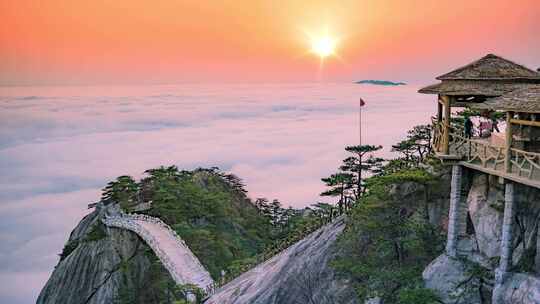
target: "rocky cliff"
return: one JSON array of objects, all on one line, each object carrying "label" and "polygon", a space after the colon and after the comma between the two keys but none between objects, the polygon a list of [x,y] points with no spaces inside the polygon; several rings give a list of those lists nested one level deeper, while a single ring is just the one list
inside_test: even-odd
[{"label": "rocky cliff", "polygon": [[[444,254],[432,262],[425,270],[423,275],[427,287],[437,291],[445,303],[459,303],[478,304],[490,303],[494,285],[494,273],[498,264],[504,208],[504,188],[497,178],[477,172],[469,171],[465,195],[468,208],[467,236],[460,241],[458,258],[452,258]],[[521,185],[516,185],[517,203],[515,218],[516,224],[514,242],[514,253],[512,274],[505,282],[503,289],[503,297],[504,303],[540,303],[540,248],[538,226],[540,222],[540,190]]]},{"label": "rocky cliff", "polygon": [[[100,220],[112,209],[109,208],[100,208],[83,218],[71,234],[64,250],[61,260],[38,297],[37,303],[85,303],[92,304],[120,302],[137,298],[141,302],[151,302],[164,296],[151,287],[149,277],[159,275],[164,277],[164,281],[169,284],[173,282],[150,249],[135,233],[123,229],[109,228],[102,224]],[[134,294],[126,294],[132,290]]]},{"label": "rocky cliff", "polygon": [[296,304],[312,303],[323,304],[337,303],[344,304],[359,303],[356,296],[349,283],[344,279],[339,277],[329,264],[332,260],[336,253],[334,242],[345,226],[343,217],[326,226],[314,232],[304,239],[251,270],[241,275],[218,290],[205,304],[275,304],[279,303]]},{"label": "rocky cliff", "polygon": [[[151,218],[167,228],[171,235],[178,235],[217,282],[236,275],[235,269],[258,255],[270,237],[271,221],[245,195],[237,179],[209,170],[179,171],[175,168],[161,168],[150,172],[151,177],[135,182],[130,178],[123,176],[108,185],[100,202],[91,206],[96,209],[84,218],[71,233],[53,273],[40,294],[37,303],[177,303],[192,297],[198,292],[191,286],[178,283],[178,278],[190,277],[184,270],[194,268],[189,265],[176,265],[188,259],[170,259],[171,265],[163,262],[165,256],[174,257],[166,252],[164,256],[158,249],[172,245],[147,243],[149,239],[160,241],[159,236],[149,237],[131,231],[122,225],[110,225],[111,219]],[[336,253],[333,244],[345,225],[342,218],[318,230],[261,265],[223,286],[207,303],[356,303],[354,291],[329,265]],[[294,212],[295,221],[305,221],[304,215]],[[133,214],[125,215],[126,210]],[[146,215],[133,215],[142,212]]]},{"label": "rocky cliff", "polygon": [[[118,214],[121,203],[99,203],[94,212],[85,217],[72,232],[61,255],[61,259],[38,299],[38,303],[172,303],[186,294],[175,282],[149,246],[136,234],[127,230],[108,227],[101,222],[104,216]],[[210,173],[188,173],[186,178],[174,175],[172,180],[158,172],[157,178],[140,183],[137,204],[129,208],[152,207],[143,212],[163,220],[182,236],[190,248],[219,282],[219,270],[242,260],[234,257],[253,257],[265,228],[257,212],[242,193],[232,189]],[[345,227],[345,219],[341,218],[309,235],[272,258],[237,277],[217,290],[205,303],[209,304],[340,303],[360,303],[354,287],[362,283],[362,279],[352,283],[331,266],[337,255],[343,256],[343,247],[333,246]],[[504,188],[498,179],[476,172],[468,171],[463,195],[466,199],[468,211],[467,235],[460,240],[457,259],[443,254],[434,260],[423,272],[425,286],[434,291],[447,304],[480,304],[491,303],[494,281],[494,273],[498,263],[504,207]],[[540,222],[540,191],[529,187],[516,185],[517,205],[515,216],[514,265],[501,290],[504,303],[540,303],[540,247],[538,226]],[[394,182],[385,190],[392,198],[389,212],[397,208],[398,214],[414,220],[413,214],[423,214],[431,224],[444,228],[448,219],[448,174],[444,170],[437,173],[436,185],[428,186],[417,182]],[[356,250],[351,265],[362,265],[362,250],[368,250],[360,245],[361,238],[354,237],[355,229],[347,229],[349,236],[349,250]],[[368,214],[381,210],[367,207]],[[380,303],[382,299],[370,299]]]},{"label": "rocky cliff", "polygon": [[[161,277],[160,284],[175,286],[174,281],[146,243],[137,234],[123,229],[106,227],[100,222],[105,216],[118,214],[117,205],[99,206],[95,211],[84,218],[71,233],[61,260],[39,296],[37,303],[162,303],[174,298],[174,289],[164,291],[154,285],[155,277]],[[240,276],[222,287],[204,303],[212,304],[243,303],[358,303],[354,292],[345,279],[339,277],[329,264],[336,253],[334,243],[345,226],[343,217],[313,233],[276,256]],[[96,230],[102,231],[97,235]]]},{"label": "rocky cliff", "polygon": [[[148,240],[154,239],[158,241],[164,238],[155,234],[142,238],[125,227],[119,228],[104,225],[104,219],[109,216],[119,216],[121,212],[143,213],[167,227],[165,236],[173,237],[178,234],[188,247],[215,279],[220,279],[220,272],[236,262],[259,253],[268,241],[266,231],[268,223],[246,196],[238,179],[231,175],[226,175],[214,169],[199,169],[192,171],[181,171],[174,167],[148,170],[145,177],[138,182],[127,176],[122,176],[108,184],[99,203],[90,205],[96,209],[80,221],[71,234],[60,256],[60,261],[38,297],[38,303],[171,303],[193,295],[192,286],[177,285],[179,279],[192,277],[184,269],[194,269],[193,265],[178,265],[185,253],[168,250],[173,242],[147,245]],[[171,270],[171,265],[180,272]]]},{"label": "rocky cliff", "polygon": [[[37,303],[156,303],[160,303],[167,295],[149,284],[151,277],[164,276],[163,283],[174,286],[174,282],[144,241],[134,233],[127,230],[107,227],[100,222],[104,217],[118,212],[116,205],[98,206],[97,210],[85,217],[73,231],[67,243],[63,257],[39,296]],[[230,282],[221,288],[205,303],[237,303],[358,303],[354,292],[343,278],[339,278],[329,264],[336,253],[333,244],[345,225],[342,218],[318,230],[274,257]],[[96,229],[102,231],[97,235]]]}]

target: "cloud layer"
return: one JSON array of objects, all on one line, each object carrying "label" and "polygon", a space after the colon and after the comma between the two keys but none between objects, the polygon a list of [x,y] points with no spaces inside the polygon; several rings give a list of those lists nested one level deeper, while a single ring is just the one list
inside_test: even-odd
[{"label": "cloud layer", "polygon": [[194,85],[127,87],[26,87],[0,88],[0,186],[0,303],[29,303],[34,301],[58,260],[58,254],[73,227],[87,211],[86,205],[99,199],[100,189],[110,180],[124,173],[139,177],[144,170],[161,165],[176,165],[181,168],[218,166],[243,178],[252,197],[278,198],[286,204],[301,207],[319,200],[318,194],[324,189],[319,179],[332,173],[345,155],[343,147],[358,142],[358,99],[360,95],[368,104],[363,110],[364,143],[385,145],[384,156],[389,156],[388,147],[402,138],[411,126],[428,121],[435,108],[433,98],[415,93],[418,88],[365,86],[350,84],[270,84],[266,85]]}]

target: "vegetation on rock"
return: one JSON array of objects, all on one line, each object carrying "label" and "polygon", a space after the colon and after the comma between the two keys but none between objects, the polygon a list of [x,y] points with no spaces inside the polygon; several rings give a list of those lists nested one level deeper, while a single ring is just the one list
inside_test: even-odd
[{"label": "vegetation on rock", "polygon": [[382,149],[382,146],[364,145],[359,146],[348,146],[344,149],[352,155],[344,159],[341,166],[339,167],[339,171],[322,180],[329,189],[320,194],[323,196],[340,197],[337,202],[338,210],[340,214],[349,209],[354,201],[358,200],[365,189],[363,174],[379,174],[384,160],[382,158],[374,157],[372,153]]},{"label": "vegetation on rock", "polygon": [[106,234],[104,225],[100,223],[93,225],[91,229],[87,234],[84,240],[89,242],[96,241],[100,240],[106,237]]},{"label": "vegetation on rock", "polygon": [[[400,153],[400,158],[388,161],[377,160],[376,171],[369,167],[361,168],[371,175],[358,183],[361,187],[358,196],[348,212],[347,229],[340,237],[338,244],[341,254],[333,263],[334,268],[352,279],[360,300],[378,297],[385,303],[410,303],[423,304],[440,303],[433,292],[424,288],[421,275],[426,265],[443,251],[444,234],[440,228],[430,223],[429,212],[430,194],[436,192],[437,178],[426,170],[432,149],[430,143],[430,126],[416,126],[409,132],[407,139],[393,146],[393,151]],[[369,146],[360,146],[356,150],[377,151]],[[409,189],[412,193],[402,190],[405,185]],[[349,200],[356,199],[350,195]],[[361,171],[357,176],[362,177]]]},{"label": "vegetation on rock", "polygon": [[[248,198],[242,182],[238,177],[223,172],[216,168],[204,169],[200,168],[192,171],[179,170],[175,166],[152,169],[145,172],[146,176],[138,182],[128,176],[122,176],[109,183],[103,191],[102,202],[107,203],[117,202],[125,212],[135,212],[137,205],[151,203],[151,208],[141,212],[161,219],[173,228],[183,239],[216,281],[222,284],[269,258],[331,220],[333,208],[330,204],[319,203],[303,210],[284,208],[278,200],[270,201],[264,197],[252,201]],[[163,269],[149,276],[148,284],[157,290],[157,294],[168,294],[171,299],[182,298],[184,288],[177,287]],[[96,225],[89,234],[88,240],[100,239],[100,225]],[[124,291],[120,299],[127,299],[132,290]]]},{"label": "vegetation on rock", "polygon": [[[338,241],[342,254],[333,263],[335,268],[351,278],[360,298],[379,297],[390,303],[435,303],[436,297],[421,285],[421,271],[442,249],[442,236],[439,228],[430,224],[427,212],[430,194],[436,184],[436,178],[425,170],[431,151],[429,126],[418,126],[409,132],[407,139],[393,146],[393,150],[401,154],[399,158],[389,161],[373,156],[382,147],[368,145],[345,147],[351,155],[345,159],[336,173],[322,180],[329,188],[322,196],[337,197],[336,207],[326,203],[318,203],[304,209],[283,208],[279,201],[260,198],[253,201],[248,198],[242,181],[237,177],[214,168],[189,171],[180,170],[174,166],[148,170],[139,182],[128,176],[121,176],[104,187],[102,200],[104,204],[118,203],[125,212],[135,212],[141,204],[150,204],[151,208],[141,212],[161,219],[169,225],[181,236],[217,282],[222,284],[278,253],[345,212],[349,214],[346,231]],[[118,303],[153,301],[168,303],[182,303],[188,293],[199,294],[188,286],[177,286],[155,256],[149,253],[152,264],[143,289],[150,289],[153,300],[146,299],[148,293],[142,292],[140,287],[124,285],[118,296]],[[407,200],[394,190],[402,184],[413,184],[421,199]],[[83,241],[96,241],[106,236],[102,224],[95,224]],[[78,244],[66,244],[61,257],[67,256]],[[128,260],[122,269],[128,276],[130,264]]]},{"label": "vegetation on rock", "polygon": [[425,266],[442,251],[444,236],[438,228],[430,224],[425,212],[428,201],[409,201],[405,199],[398,193],[391,190],[392,186],[404,183],[422,184],[429,183],[432,178],[428,173],[422,170],[413,170],[382,176],[373,177],[369,179],[367,194],[354,206],[348,219],[348,228],[340,239],[339,243],[343,250],[343,255],[335,261],[334,266],[338,269],[352,276],[356,283],[356,290],[361,298],[366,298],[378,296],[389,303],[399,303],[398,298],[408,297],[414,292],[415,296],[426,294],[426,302],[419,301],[414,303],[430,303],[432,296],[428,291],[422,289],[422,283],[421,274]]},{"label": "vegetation on rock", "polygon": [[[203,296],[203,292],[197,287],[177,285],[162,264],[159,259],[147,245],[143,246],[144,254],[148,259],[150,264],[147,270],[144,274],[144,279],[140,280],[126,280],[122,283],[114,302],[116,304],[151,303],[184,303],[188,292],[192,292],[198,300],[202,300]],[[120,265],[119,269],[124,277],[141,275],[136,272],[137,265],[132,261],[128,259],[123,261]],[[127,282],[143,282],[139,284],[130,284]]]},{"label": "vegetation on rock", "polygon": [[60,261],[64,260],[67,256],[76,249],[79,244],[79,241],[77,240],[71,240],[73,241],[68,241],[64,246],[62,251],[59,255],[60,257]]}]

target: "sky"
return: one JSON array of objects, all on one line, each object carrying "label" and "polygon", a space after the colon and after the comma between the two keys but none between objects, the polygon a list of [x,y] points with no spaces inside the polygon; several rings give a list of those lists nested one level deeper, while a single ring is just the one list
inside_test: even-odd
[{"label": "sky", "polygon": [[540,66],[539,55],[540,1],[533,0],[382,1],[378,0],[332,1],[309,0],[297,1],[218,0],[214,1],[142,0],[89,1],[71,0],[18,0],[0,2],[0,85],[133,84],[157,83],[162,84],[193,82],[298,82],[320,80],[319,59],[309,52],[310,42],[308,35],[319,36],[326,31],[338,41],[336,56],[325,59],[324,80],[343,81],[360,78],[389,78],[414,82],[424,82],[456,65],[493,53],[512,58],[526,65]]}]

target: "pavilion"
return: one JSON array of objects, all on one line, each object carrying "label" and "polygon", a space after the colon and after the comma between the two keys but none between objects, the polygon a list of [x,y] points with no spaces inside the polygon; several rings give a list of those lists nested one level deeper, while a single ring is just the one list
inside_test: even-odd
[{"label": "pavilion", "polygon": [[[464,170],[478,171],[498,177],[500,182],[505,184],[505,204],[503,220],[499,267],[497,268],[493,298],[493,304],[502,303],[500,289],[509,275],[512,264],[514,215],[516,197],[514,191],[515,183],[540,189],[540,73],[524,66],[492,54],[488,55],[467,65],[438,77],[439,83],[420,89],[419,93],[438,94],[437,115],[433,122],[433,145],[435,154],[444,164],[452,165],[452,174],[448,234],[446,253],[453,258],[459,255],[460,241],[466,238],[467,215],[468,207],[463,195],[464,184],[463,179]],[[477,137],[465,134],[463,125],[466,118],[453,114],[457,108],[464,109],[468,115],[481,115],[483,118],[497,123],[497,117],[504,117],[506,122],[504,132],[493,132],[493,128],[487,132],[480,132]]]}]

